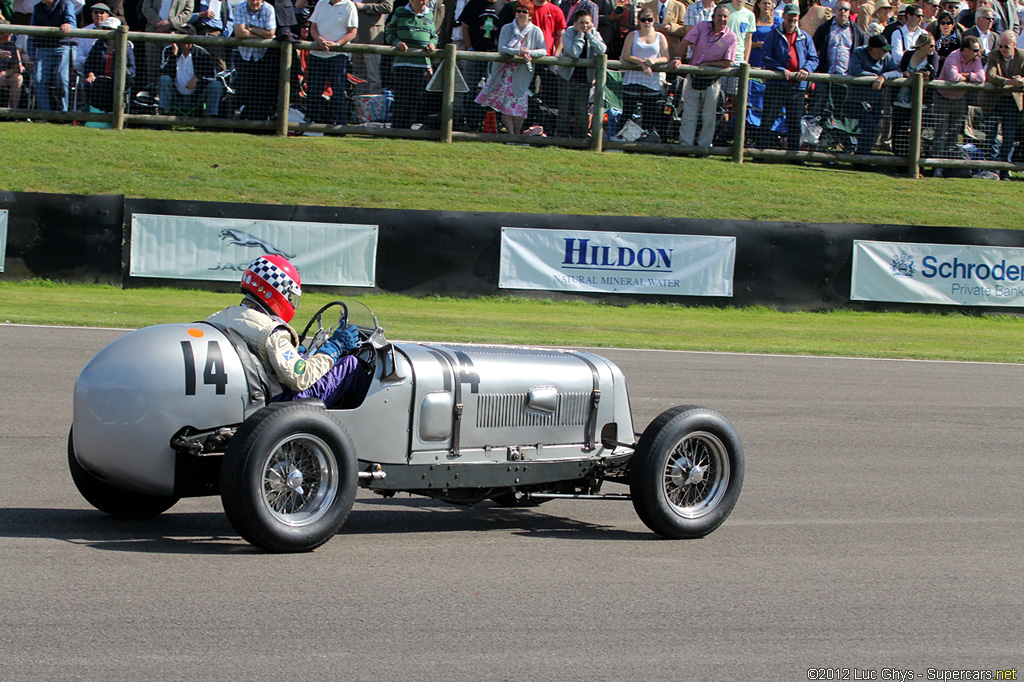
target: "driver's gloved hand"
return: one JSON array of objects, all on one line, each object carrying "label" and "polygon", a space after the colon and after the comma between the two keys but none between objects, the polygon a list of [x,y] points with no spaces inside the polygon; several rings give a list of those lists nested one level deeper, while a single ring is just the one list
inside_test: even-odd
[{"label": "driver's gloved hand", "polygon": [[330,342],[336,342],[346,351],[353,349],[358,345],[359,340],[357,328],[353,325],[347,325],[334,332],[330,338]]},{"label": "driver's gloved hand", "polygon": [[321,346],[315,351],[314,355],[321,354],[326,354],[330,356],[333,361],[337,362],[338,358],[346,351],[338,341],[330,340]]}]

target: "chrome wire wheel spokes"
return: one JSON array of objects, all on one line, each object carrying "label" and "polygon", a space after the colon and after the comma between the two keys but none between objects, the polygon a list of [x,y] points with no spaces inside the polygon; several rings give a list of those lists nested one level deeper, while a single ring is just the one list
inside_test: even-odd
[{"label": "chrome wire wheel spokes", "polygon": [[309,434],[302,434],[288,437],[272,449],[263,466],[262,487],[262,501],[273,516],[280,521],[290,526],[299,527],[314,523],[328,511],[338,492],[338,467],[331,449],[322,439]]},{"label": "chrome wire wheel spokes", "polygon": [[705,431],[696,431],[688,434],[680,440],[668,455],[663,478],[664,491],[670,507],[676,514],[688,519],[699,518],[713,511],[727,492],[731,472],[728,453],[725,445],[715,434]]}]

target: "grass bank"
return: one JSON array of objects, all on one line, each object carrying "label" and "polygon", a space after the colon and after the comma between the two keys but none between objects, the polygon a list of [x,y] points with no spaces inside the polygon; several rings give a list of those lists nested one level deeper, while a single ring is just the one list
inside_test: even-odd
[{"label": "grass bank", "polygon": [[283,204],[470,211],[503,211],[563,214],[649,216],[815,222],[848,222],[1019,228],[1024,183],[947,179],[909,179],[884,174],[854,172],[847,167],[735,164],[714,157],[702,159],[470,143],[441,144],[436,142],[351,137],[277,137],[226,133],[132,129],[116,131],[33,123],[0,123],[0,146],[8,163],[2,190],[81,194],[125,194],[129,197]]}]

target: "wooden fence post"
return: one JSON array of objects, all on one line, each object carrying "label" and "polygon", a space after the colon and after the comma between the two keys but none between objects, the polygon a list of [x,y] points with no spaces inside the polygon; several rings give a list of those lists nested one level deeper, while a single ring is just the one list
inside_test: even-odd
[{"label": "wooden fence post", "polygon": [[125,118],[125,99],[128,38],[128,26],[122,23],[116,30],[113,72],[112,99],[112,129],[123,130]]},{"label": "wooden fence post", "polygon": [[451,144],[452,140],[454,110],[454,94],[456,79],[455,71],[457,67],[456,60],[456,44],[448,43],[444,49],[444,57],[441,63],[442,73],[442,93],[440,131],[439,141]]},{"label": "wooden fence post", "polygon": [[289,125],[288,115],[290,107],[290,85],[293,50],[291,42],[280,42],[279,49],[278,96],[276,118],[276,136],[287,136]]},{"label": "wooden fence post", "polygon": [[734,138],[732,154],[732,160],[736,163],[743,164],[745,135],[750,73],[750,66],[747,62],[739,65],[740,72],[738,76],[737,93],[734,99],[733,114],[733,130]]},{"label": "wooden fence post", "polygon": [[912,179],[917,179],[920,175],[920,166],[923,107],[924,83],[922,72],[916,72],[911,75],[911,108],[909,138],[907,176]]},{"label": "wooden fence post", "polygon": [[608,59],[606,54],[597,54],[595,58],[595,79],[592,112],[590,150],[600,153],[603,149],[604,118],[605,108],[604,103],[606,90],[607,70]]}]

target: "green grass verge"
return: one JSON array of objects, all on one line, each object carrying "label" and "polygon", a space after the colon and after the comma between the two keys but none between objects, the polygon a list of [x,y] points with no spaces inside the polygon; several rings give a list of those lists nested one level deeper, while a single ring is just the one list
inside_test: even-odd
[{"label": "green grass verge", "polygon": [[[390,338],[535,345],[608,347],[983,361],[1021,363],[1024,356],[1020,343],[1024,320],[1013,316],[971,316],[951,314],[832,312],[781,312],[766,308],[691,308],[669,305],[639,305],[620,307],[580,302],[551,302],[508,297],[474,299],[420,298],[392,295],[355,296],[376,311]],[[137,328],[153,324],[200,320],[216,310],[239,301],[238,294],[166,289],[119,289],[113,286],[62,284],[36,280],[18,283],[0,282],[0,300],[4,301],[0,322]],[[294,323],[300,330],[314,311],[334,297],[307,293]]]},{"label": "green grass verge", "polygon": [[457,142],[453,144],[380,138],[276,137],[226,133],[132,129],[116,131],[70,126],[0,122],[0,146],[8,163],[3,190],[69,194],[122,194],[135,198],[171,199],[351,207],[764,220],[806,222],[843,222],[1021,228],[1019,216],[1024,183],[945,179],[911,180],[886,174],[853,172],[848,166],[829,167],[731,163],[715,157],[702,159]]}]

